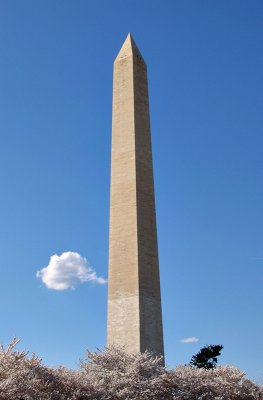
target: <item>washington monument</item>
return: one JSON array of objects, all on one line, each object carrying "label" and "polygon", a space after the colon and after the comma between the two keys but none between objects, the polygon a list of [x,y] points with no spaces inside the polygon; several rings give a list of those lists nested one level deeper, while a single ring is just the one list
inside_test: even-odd
[{"label": "washington monument", "polygon": [[147,68],[142,56],[130,34],[129,33],[114,63],[113,102],[112,132],[111,173],[110,206],[110,221],[108,299],[107,345],[122,345],[130,353],[148,350],[158,355],[164,355],[158,253],[155,206],[153,174],[147,76]]}]

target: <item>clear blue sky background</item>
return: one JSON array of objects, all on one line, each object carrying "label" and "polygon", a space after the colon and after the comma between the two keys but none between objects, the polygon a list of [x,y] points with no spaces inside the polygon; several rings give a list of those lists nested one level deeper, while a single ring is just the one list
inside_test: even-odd
[{"label": "clear blue sky background", "polygon": [[[263,156],[262,77],[263,1],[117,0],[106,1],[0,0],[0,182],[0,340],[6,344],[14,335],[23,338],[21,346],[40,355],[48,365],[64,364],[74,368],[85,349],[105,346],[107,286],[88,283],[81,285],[75,290],[57,291],[46,288],[36,276],[36,271],[48,264],[51,255],[71,250],[87,258],[99,276],[107,276],[112,85],[112,63],[127,34],[131,31],[148,65],[152,133],[166,357],[169,366],[186,363],[203,345],[223,343],[224,347],[220,361],[246,370],[250,377],[258,379],[263,371],[262,321],[263,227]],[[189,344],[180,343],[180,338],[198,337],[200,342]]]}]

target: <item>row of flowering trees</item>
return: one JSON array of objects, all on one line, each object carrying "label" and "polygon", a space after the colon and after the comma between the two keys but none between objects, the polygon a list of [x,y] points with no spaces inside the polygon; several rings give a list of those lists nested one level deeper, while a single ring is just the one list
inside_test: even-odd
[{"label": "row of flowering trees", "polygon": [[6,349],[2,345],[0,352],[0,400],[70,400],[197,400],[263,400],[263,388],[247,378],[244,373],[237,369],[229,366],[218,367],[211,369],[199,369],[192,366],[179,366],[170,371],[166,371],[162,365],[161,359],[148,353],[138,354],[128,354],[122,349],[112,347],[100,352],[87,352],[86,360],[81,362],[79,370],[75,371],[62,367],[50,368],[43,365],[40,358],[33,354],[29,356],[27,352],[14,350],[16,342],[15,338]]}]

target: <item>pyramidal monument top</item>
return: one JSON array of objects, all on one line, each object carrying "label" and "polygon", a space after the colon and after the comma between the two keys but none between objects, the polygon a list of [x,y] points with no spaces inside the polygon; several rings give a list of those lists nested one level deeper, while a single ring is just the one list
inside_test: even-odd
[{"label": "pyramidal monument top", "polygon": [[139,58],[144,61],[140,51],[139,50],[130,32],[128,34],[115,60],[115,62],[116,62],[127,57],[129,57],[131,56]]}]

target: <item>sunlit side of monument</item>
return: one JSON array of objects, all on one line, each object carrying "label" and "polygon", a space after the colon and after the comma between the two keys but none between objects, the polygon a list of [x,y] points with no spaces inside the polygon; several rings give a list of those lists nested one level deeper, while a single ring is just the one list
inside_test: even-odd
[{"label": "sunlit side of monument", "polygon": [[111,167],[109,264],[108,312],[107,333],[107,345],[116,345],[124,346],[128,352],[143,352],[147,350],[159,355],[164,355],[158,253],[155,206],[153,174],[151,141],[148,91],[146,64],[131,35],[129,33],[114,63],[112,138]]}]

